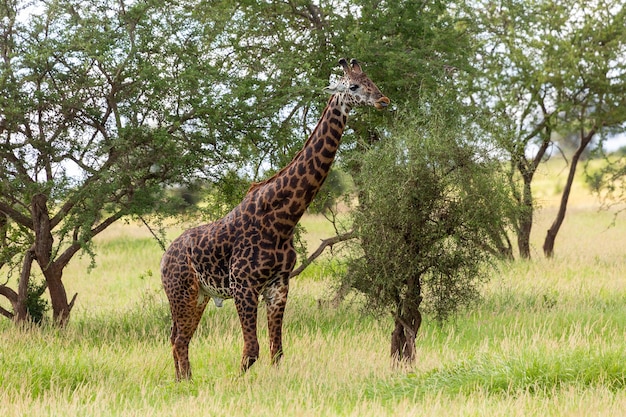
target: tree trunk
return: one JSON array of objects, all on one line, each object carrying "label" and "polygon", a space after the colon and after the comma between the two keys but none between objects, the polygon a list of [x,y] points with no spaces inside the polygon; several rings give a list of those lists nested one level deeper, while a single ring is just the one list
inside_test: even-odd
[{"label": "tree trunk", "polygon": [[413,363],[415,359],[415,342],[417,333],[421,325],[422,319],[419,309],[422,299],[421,294],[421,286],[419,278],[409,280],[405,297],[400,303],[394,317],[395,327],[391,335],[391,356],[395,363],[399,363],[404,362],[409,363]]},{"label": "tree trunk", "polygon": [[533,222],[534,209],[532,191],[532,181],[539,165],[542,161],[545,154],[551,142],[551,133],[552,129],[549,122],[550,116],[544,109],[544,121],[538,125],[536,129],[524,138],[523,142],[526,143],[531,139],[538,135],[541,140],[541,145],[532,160],[527,160],[523,151],[515,154],[518,156],[512,162],[521,176],[523,181],[523,187],[521,196],[515,192],[521,210],[517,225],[517,238],[520,257],[524,259],[531,259],[530,244],[530,239]]},{"label": "tree trunk", "polygon": [[62,326],[66,325],[70,317],[70,313],[76,298],[76,293],[69,304],[65,289],[62,280],[62,269],[52,267],[47,269],[44,273],[51,301],[53,314],[53,320],[55,324]]},{"label": "tree trunk", "polygon": [[417,333],[421,324],[421,314],[416,310],[416,314],[411,317],[396,316],[395,321],[395,327],[391,335],[391,356],[395,363],[405,362],[408,363],[413,363],[415,359],[415,341]]},{"label": "tree trunk", "polygon": [[51,225],[46,203],[47,203],[47,197],[41,193],[33,197],[31,209],[35,234],[34,255],[45,277],[52,305],[54,323],[61,326],[65,325],[69,319],[71,309],[75,300],[76,296],[74,296],[71,303],[68,303],[67,295],[62,280],[63,265],[59,265],[54,263],[51,258],[54,240],[51,231]]},{"label": "tree trunk", "polygon": [[568,201],[575,175],[578,163],[582,154],[587,146],[591,141],[595,133],[595,129],[592,129],[587,135],[582,137],[578,148],[573,155],[566,183],[564,188],[559,207],[556,217],[550,228],[547,231],[543,246],[544,255],[548,258],[552,257],[554,253],[554,246],[557,235],[565,217]]},{"label": "tree trunk", "polygon": [[15,315],[13,319],[17,322],[24,322],[28,320],[27,302],[28,298],[28,286],[30,281],[32,265],[34,254],[32,248],[25,253],[18,285],[18,290],[16,302],[13,307]]},{"label": "tree trunk", "polygon": [[531,186],[536,168],[533,163],[532,168],[527,167],[519,170],[521,171],[523,180],[523,187],[521,199],[521,212],[519,216],[518,223],[517,238],[520,257],[524,259],[531,259],[530,244],[530,239],[533,222],[533,218],[534,212],[532,190]]},{"label": "tree trunk", "polygon": [[494,254],[496,256],[501,259],[512,261],[515,259],[513,252],[513,246],[505,229],[503,228],[499,228],[490,231],[492,241],[494,246],[493,251],[489,244],[485,245],[487,251]]},{"label": "tree trunk", "polygon": [[532,208],[530,208],[530,211],[521,215],[519,220],[517,238],[520,257],[524,259],[531,259],[530,246],[530,237],[532,226],[532,219],[533,217]]}]

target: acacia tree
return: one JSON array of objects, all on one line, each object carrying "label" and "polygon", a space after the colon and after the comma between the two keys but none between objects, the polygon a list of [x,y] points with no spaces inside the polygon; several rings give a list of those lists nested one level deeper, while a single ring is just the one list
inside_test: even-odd
[{"label": "acacia tree", "polygon": [[485,130],[491,132],[497,144],[509,160],[509,181],[520,208],[516,223],[516,230],[520,256],[530,258],[530,235],[533,222],[534,202],[531,185],[538,167],[550,154],[555,133],[568,134],[576,131],[577,141],[576,149],[571,158],[568,176],[556,218],[547,233],[543,247],[546,256],[552,256],[557,233],[565,217],[570,190],[581,155],[591,147],[600,146],[602,141],[596,139],[598,133],[617,128],[626,120],[626,69],[623,57],[625,49],[626,33],[623,29],[625,13],[623,2],[616,0],[605,0],[590,2],[579,0],[534,0],[526,1],[502,0],[498,2],[487,1],[476,4],[467,12],[476,23],[477,37],[482,43],[475,61],[476,70],[468,75],[473,86],[475,103],[492,116],[484,126]]},{"label": "acacia tree", "polygon": [[[423,97],[431,95],[438,90],[442,80],[458,68],[467,68],[472,49],[470,34],[458,26],[452,1],[443,0],[382,2],[377,0],[354,0],[354,5],[358,7],[360,18],[349,23],[346,48],[357,52],[359,58],[368,63],[368,74],[377,80],[381,89],[392,99],[392,106],[397,109],[418,108],[423,102]],[[345,135],[347,144],[344,148],[349,157],[347,168],[350,173],[358,177],[361,155],[372,144],[379,140],[387,123],[381,123],[386,114],[372,113],[361,113],[352,118],[350,123],[354,133]],[[449,94],[450,104],[455,105],[462,95]],[[370,123],[371,118],[379,118],[377,124]],[[448,89],[457,88],[452,84],[448,84]]]},{"label": "acacia tree", "polygon": [[449,106],[443,111],[432,101],[420,108],[418,116],[410,116],[393,128],[388,137],[365,156],[360,180],[363,185],[363,201],[354,218],[354,225],[359,243],[355,253],[359,255],[349,262],[347,284],[366,296],[368,309],[393,316],[394,328],[391,338],[391,356],[397,360],[413,361],[415,357],[415,338],[422,321],[421,309],[440,321],[477,297],[479,285],[485,277],[480,268],[492,256],[498,254],[499,237],[497,232],[505,229],[506,210],[510,200],[497,162],[492,160],[472,144],[474,129],[449,115]]},{"label": "acacia tree", "polygon": [[[238,138],[236,151],[247,159],[246,170],[251,180],[259,180],[290,161],[317,122],[320,112],[325,106],[327,97],[321,93],[338,59],[343,54],[335,40],[344,39],[345,19],[341,14],[348,3],[340,0],[302,1],[285,0],[281,1],[234,1],[232,18],[223,23],[226,35],[217,40],[219,49],[229,52],[223,59],[231,78],[227,86],[227,95],[232,98],[233,105],[227,110],[235,115],[232,120],[231,133]],[[210,13],[201,11],[201,18],[210,23],[215,17]]]},{"label": "acacia tree", "polygon": [[[594,138],[614,130],[623,131],[626,120],[626,63],[623,58],[626,54],[626,32],[623,27],[626,16],[626,5],[621,1],[608,0],[595,2],[567,1],[554,3],[551,8],[561,22],[561,31],[556,33],[554,38],[561,38],[560,42],[552,42],[546,46],[552,52],[548,54],[548,82],[556,86],[563,104],[559,118],[566,130],[576,132],[577,146],[571,158],[568,174],[557,213],[544,239],[543,250],[547,257],[553,256],[556,237],[565,218],[568,201],[578,164],[584,152],[594,145]],[[596,140],[595,145],[601,147],[603,140]],[[555,20],[546,21],[546,26]],[[552,30],[558,29],[553,25]]]},{"label": "acacia tree", "polygon": [[[228,148],[228,137],[209,121],[210,109],[221,106],[222,91],[215,79],[228,80],[220,72],[219,55],[210,54],[211,39],[222,32],[218,23],[208,28],[195,21],[191,5],[184,2],[54,0],[29,10],[29,2],[10,0],[2,3],[0,74],[0,265],[8,277],[0,285],[0,293],[12,304],[12,311],[2,307],[0,313],[19,322],[27,319],[26,300],[34,262],[38,265],[50,296],[54,321],[61,325],[68,321],[76,296],[68,297],[62,280],[64,268],[79,250],[91,251],[92,238],[123,217],[167,211],[165,185],[184,182],[207,166],[217,166],[225,161],[218,151]],[[11,276],[17,276],[17,288],[11,286]],[[228,13],[223,7],[214,9],[214,13]]]}]

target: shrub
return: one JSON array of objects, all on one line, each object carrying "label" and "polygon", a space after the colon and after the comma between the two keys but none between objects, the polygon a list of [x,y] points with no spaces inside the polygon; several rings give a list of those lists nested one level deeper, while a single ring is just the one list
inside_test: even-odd
[{"label": "shrub", "polygon": [[410,361],[414,358],[414,341],[422,319],[419,309],[425,309],[440,321],[477,298],[479,284],[483,281],[482,266],[498,249],[505,238],[507,205],[510,201],[505,190],[505,180],[499,176],[499,165],[470,143],[469,131],[439,115],[432,113],[422,117],[411,116],[400,121],[378,148],[365,155],[360,181],[362,185],[361,204],[354,218],[354,225],[359,237],[359,247],[349,265],[348,283],[367,297],[367,307],[376,312],[392,312],[395,323],[391,344],[392,356]]}]

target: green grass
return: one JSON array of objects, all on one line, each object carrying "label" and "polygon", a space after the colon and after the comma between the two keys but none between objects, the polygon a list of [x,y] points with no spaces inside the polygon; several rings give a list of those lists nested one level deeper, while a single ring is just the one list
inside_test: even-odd
[{"label": "green grass", "polygon": [[[337,265],[327,260],[315,264],[293,282],[285,319],[285,358],[278,369],[270,365],[264,307],[260,311],[259,334],[262,358],[243,377],[237,372],[242,346],[239,324],[232,302],[226,302],[222,310],[210,305],[190,346],[194,380],[175,384],[169,341],[169,314],[158,271],[161,249],[141,226],[118,224],[97,239],[97,267],[88,274],[89,258],[73,260],[65,275],[68,292],[79,294],[70,324],[64,329],[48,328],[21,329],[0,320],[0,416],[161,416],[184,415],[278,416],[283,415],[314,416],[456,415],[471,416],[608,416],[623,415],[626,405],[626,222],[620,218],[612,228],[612,214],[595,211],[594,202],[580,188],[557,240],[555,259],[543,260],[540,249],[544,234],[555,213],[549,184],[538,190],[545,196],[533,235],[533,260],[498,264],[484,288],[481,302],[439,327],[426,317],[417,339],[417,362],[412,366],[392,367],[388,358],[391,321],[362,315],[358,298],[350,298],[336,310],[319,301],[332,298]],[[310,248],[333,231],[316,216],[304,218]]]},{"label": "green grass", "polygon": [[[485,290],[484,303],[440,327],[426,321],[417,342],[417,363],[412,367],[393,369],[387,359],[390,323],[360,316],[357,305],[348,303],[337,309],[318,308],[317,300],[327,293],[325,281],[307,280],[295,281],[286,317],[286,357],[280,368],[269,366],[266,326],[261,322],[262,358],[248,374],[240,376],[237,369],[241,347],[238,321],[231,302],[220,310],[210,307],[192,344],[193,382],[174,384],[168,339],[167,306],[159,292],[148,293],[140,303],[111,312],[76,315],[68,328],[17,329],[5,322],[1,326],[0,415],[180,415],[181,406],[186,415],[316,415],[439,415],[587,415],[589,409],[596,415],[618,415],[626,404],[626,351],[624,344],[626,285],[612,291],[598,291],[611,281],[590,285],[584,293],[562,284],[558,294],[513,279],[534,275],[534,262],[513,264]],[[558,261],[552,267],[563,268],[565,264]]]}]

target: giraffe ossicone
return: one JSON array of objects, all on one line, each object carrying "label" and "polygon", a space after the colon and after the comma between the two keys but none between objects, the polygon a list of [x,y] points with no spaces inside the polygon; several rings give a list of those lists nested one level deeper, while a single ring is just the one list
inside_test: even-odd
[{"label": "giraffe ossicone", "polygon": [[339,60],[344,76],[324,91],[332,94],[317,125],[301,149],[289,164],[269,179],[252,185],[240,204],[224,217],[212,223],[189,229],[171,243],[161,261],[162,283],[170,304],[172,319],[171,342],[177,380],[191,378],[188,350],[189,344],[210,298],[220,308],[224,299],[234,299],[242,330],[244,342],[241,364],[242,372],[247,370],[258,358],[257,317],[259,299],[262,295],[266,304],[272,363],[277,363],[282,355],[282,324],[289,288],[289,277],[296,262],[296,254],[293,244],[293,235],[296,225],[324,182],[334,160],[351,108],[357,106],[372,106],[380,110],[387,107],[390,101],[365,74],[356,60]]}]

